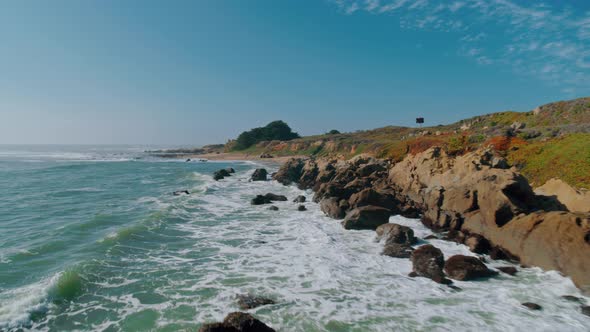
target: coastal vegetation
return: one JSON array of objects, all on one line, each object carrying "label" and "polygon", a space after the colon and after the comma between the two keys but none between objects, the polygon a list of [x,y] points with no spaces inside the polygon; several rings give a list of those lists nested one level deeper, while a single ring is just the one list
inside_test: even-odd
[{"label": "coastal vegetation", "polygon": [[254,128],[248,131],[242,132],[235,141],[230,142],[232,150],[238,150],[236,151],[244,150],[259,142],[266,141],[271,141],[275,140],[286,141],[292,140],[300,137],[297,133],[292,131],[288,124],[280,120],[278,121],[274,121],[263,127]]}]

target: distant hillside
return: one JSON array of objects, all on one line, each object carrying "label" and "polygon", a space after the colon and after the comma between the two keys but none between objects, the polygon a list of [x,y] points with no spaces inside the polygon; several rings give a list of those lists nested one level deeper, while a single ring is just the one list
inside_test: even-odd
[{"label": "distant hillside", "polygon": [[[590,188],[590,97],[567,101],[562,101],[541,106],[529,112],[514,112],[510,111],[478,116],[447,125],[419,128],[389,126],[372,130],[349,133],[339,133],[309,136],[286,141],[279,140],[261,141],[241,151],[254,154],[266,153],[283,156],[294,155],[304,155],[340,158],[348,158],[363,153],[399,161],[409,153],[421,152],[434,145],[443,146],[450,153],[461,154],[482,146],[490,146],[504,153],[509,160],[522,171],[534,185],[540,185],[552,177],[559,177],[574,186]],[[226,150],[233,150],[232,145],[226,145]]]}]

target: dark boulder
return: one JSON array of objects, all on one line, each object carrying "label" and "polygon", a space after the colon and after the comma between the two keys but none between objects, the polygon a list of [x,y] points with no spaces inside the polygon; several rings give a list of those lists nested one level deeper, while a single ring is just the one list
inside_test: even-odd
[{"label": "dark boulder", "polygon": [[448,276],[452,279],[464,281],[493,276],[498,273],[487,268],[487,266],[476,257],[461,255],[454,255],[447,260],[444,265],[444,270]]},{"label": "dark boulder", "polygon": [[308,209],[304,206],[306,205],[299,205],[297,209],[299,211],[305,211]]},{"label": "dark boulder", "polygon": [[223,179],[225,177],[231,176],[231,175],[226,169],[222,169],[217,171],[215,171],[213,176],[214,180],[218,181],[219,180]]},{"label": "dark boulder", "polygon": [[268,210],[277,211],[280,209],[276,206],[274,205],[273,205],[269,207]]},{"label": "dark boulder", "polygon": [[412,247],[406,244],[395,243],[391,243],[385,245],[381,254],[384,255],[397,258],[410,258],[413,251]]},{"label": "dark boulder", "polygon": [[268,153],[263,153],[258,157],[262,159],[274,158],[273,155],[272,155]]},{"label": "dark boulder", "polygon": [[183,194],[190,195],[190,192],[187,190],[180,190],[178,191],[174,191],[173,194],[175,196],[179,196]]},{"label": "dark boulder", "polygon": [[296,197],[293,201],[293,202],[298,203],[302,203],[306,202],[306,197],[302,195],[300,195]]},{"label": "dark boulder", "polygon": [[571,302],[584,303],[584,300],[582,298],[570,295],[563,295],[562,298],[566,300]]},{"label": "dark boulder", "polygon": [[385,171],[386,169],[384,166],[378,163],[370,163],[359,167],[357,171],[358,175],[362,177],[367,177],[376,172]]},{"label": "dark boulder", "polygon": [[225,169],[227,172],[227,173],[231,174],[235,173],[235,169],[230,167]]},{"label": "dark boulder", "polygon": [[423,245],[412,252],[411,259],[413,267],[413,271],[412,275],[429,278],[436,282],[450,285],[451,281],[445,278],[443,271],[444,261],[444,256],[441,250],[431,245]]},{"label": "dark boulder", "polygon": [[272,193],[268,193],[264,195],[269,201],[286,201],[288,200],[286,196],[282,195],[277,195]]},{"label": "dark boulder", "polygon": [[350,206],[354,207],[358,207],[370,205],[383,207],[388,209],[392,211],[392,214],[399,214],[400,210],[398,202],[393,195],[388,194],[379,192],[371,188],[367,188],[356,193],[351,195],[349,201]]},{"label": "dark boulder", "polygon": [[249,314],[240,312],[235,312],[227,315],[222,323],[211,323],[202,325],[198,332],[274,332],[276,331]]},{"label": "dark boulder", "polygon": [[237,303],[241,310],[247,310],[256,308],[261,306],[275,304],[275,301],[271,299],[263,297],[255,296],[248,294],[237,295]]},{"label": "dark boulder", "polygon": [[587,315],[585,316],[590,316],[590,306],[582,306],[581,309],[582,314]]},{"label": "dark boulder", "polygon": [[538,304],[530,302],[524,302],[526,303],[522,303],[522,305],[532,310],[541,310],[542,308],[543,307]]},{"label": "dark boulder", "polygon": [[468,246],[472,252],[474,252],[480,254],[485,254],[489,253],[491,249],[491,245],[488,240],[483,237],[479,235],[469,235],[464,241],[464,244]]},{"label": "dark boulder", "polygon": [[376,240],[379,241],[385,239],[386,244],[392,244],[394,243],[411,245],[417,242],[417,240],[412,229],[408,227],[397,224],[391,223],[387,223],[377,227],[376,232],[377,233]]},{"label": "dark boulder", "polygon": [[517,273],[517,269],[515,267],[509,266],[503,266],[501,267],[497,267],[498,270],[502,272],[513,276]]},{"label": "dark boulder", "polygon": [[264,168],[260,168],[255,170],[251,177],[251,181],[266,181],[267,179],[268,172]]},{"label": "dark boulder", "polygon": [[319,187],[314,195],[313,200],[315,202],[320,202],[323,198],[336,197],[342,199],[348,199],[355,191],[349,188],[345,188],[342,184],[331,182],[326,183],[322,183]]},{"label": "dark boulder", "polygon": [[342,219],[345,217],[346,211],[348,207],[348,203],[344,200],[340,200],[335,197],[326,198],[321,200],[320,205],[320,209],[329,217],[336,219]]},{"label": "dark boulder", "polygon": [[348,212],[342,224],[345,229],[366,229],[375,230],[380,225],[388,223],[391,214],[390,210],[381,207],[375,206],[365,206],[354,209]]},{"label": "dark boulder", "polygon": [[272,202],[266,197],[267,196],[262,195],[257,195],[256,197],[251,200],[251,204],[254,205],[259,205],[268,204]]},{"label": "dark boulder", "polygon": [[436,235],[432,234],[429,235],[425,237],[424,236],[424,240],[439,239]]}]

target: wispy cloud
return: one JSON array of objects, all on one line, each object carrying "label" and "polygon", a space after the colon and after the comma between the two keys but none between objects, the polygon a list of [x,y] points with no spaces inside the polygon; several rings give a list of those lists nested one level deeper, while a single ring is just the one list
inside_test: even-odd
[{"label": "wispy cloud", "polygon": [[381,15],[389,15],[399,20],[401,28],[442,31],[456,34],[459,45],[458,54],[470,58],[482,65],[495,65],[509,67],[520,74],[547,81],[560,87],[564,92],[590,93],[590,12],[585,12],[566,6],[557,7],[539,3],[533,5],[515,0],[333,0],[345,14],[352,15],[360,11]]}]

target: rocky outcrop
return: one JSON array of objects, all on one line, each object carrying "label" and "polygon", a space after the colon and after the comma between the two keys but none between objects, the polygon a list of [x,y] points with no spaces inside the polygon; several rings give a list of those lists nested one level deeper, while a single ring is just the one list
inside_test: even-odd
[{"label": "rocky outcrop", "polygon": [[259,168],[254,171],[251,177],[251,181],[266,181],[268,173],[266,169],[262,168]]},{"label": "rocky outcrop", "polygon": [[590,212],[590,190],[576,189],[559,179],[551,179],[543,185],[535,189],[536,194],[544,196],[553,197],[566,206],[570,212],[577,212],[586,213]]},{"label": "rocky outcrop", "polygon": [[348,212],[342,224],[345,229],[358,229],[356,230],[364,229],[375,230],[379,226],[388,223],[390,215],[390,211],[384,208],[375,206],[363,206]]},{"label": "rocky outcrop", "polygon": [[447,260],[444,265],[444,270],[449,278],[464,281],[493,276],[498,273],[489,269],[478,258],[470,256],[460,255],[454,255]]},{"label": "rocky outcrop", "polygon": [[274,201],[287,201],[287,197],[282,195],[278,195],[270,193],[268,193],[264,195],[258,195],[254,198],[251,200],[251,204],[254,205],[258,205],[269,204],[273,202]]},{"label": "rocky outcrop", "polygon": [[[347,161],[304,159],[294,159],[285,164],[275,176],[276,180],[286,184],[297,183],[300,188],[315,190],[314,201],[319,202],[322,212],[335,219],[344,219],[343,226],[348,229],[375,229],[388,221],[388,214],[398,214],[408,217],[416,217],[421,214],[421,219],[424,224],[436,231],[444,231],[447,239],[466,244],[473,251],[479,254],[489,254],[494,259],[520,260],[525,265],[560,271],[573,279],[574,283],[585,292],[590,292],[590,274],[586,271],[590,263],[590,255],[585,254],[590,250],[590,213],[580,213],[568,212],[563,202],[535,193],[525,178],[509,166],[504,158],[491,150],[484,149],[457,156],[446,153],[442,148],[434,147],[423,152],[411,155],[395,165],[365,156],[360,156]],[[434,274],[432,278],[442,280],[443,276]]]},{"label": "rocky outcrop", "polygon": [[302,195],[300,195],[296,197],[293,201],[293,202],[298,203],[302,203],[306,202],[306,197]]},{"label": "rocky outcrop", "polygon": [[213,178],[217,181],[223,179],[226,177],[231,176],[231,172],[226,169],[221,169],[215,172],[214,171]]},{"label": "rocky outcrop", "polygon": [[381,254],[384,255],[397,258],[410,258],[412,253],[414,250],[410,245],[397,243],[390,243],[385,245]]},{"label": "rocky outcrop", "polygon": [[235,312],[227,315],[222,323],[211,323],[202,325],[198,332],[272,332],[276,331],[249,314],[240,312]]}]

